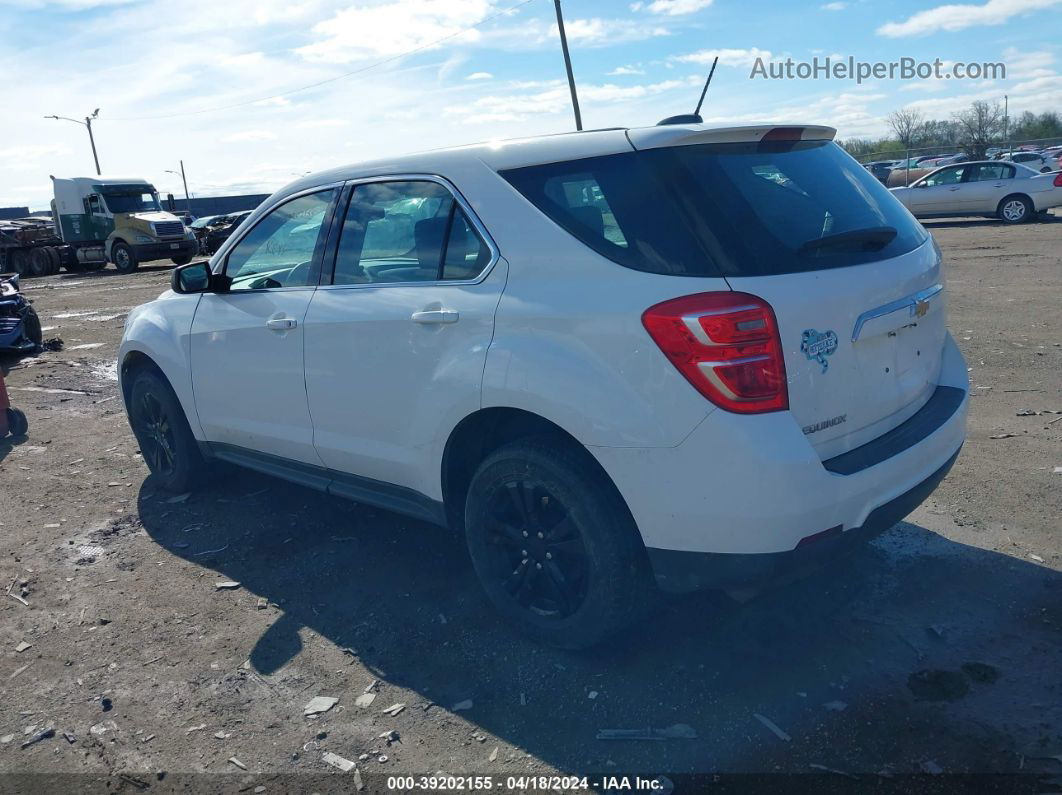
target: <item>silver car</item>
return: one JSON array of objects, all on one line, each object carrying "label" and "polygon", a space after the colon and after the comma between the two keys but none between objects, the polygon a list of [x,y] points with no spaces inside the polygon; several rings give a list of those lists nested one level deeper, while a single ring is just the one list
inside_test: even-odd
[{"label": "silver car", "polygon": [[1020,164],[996,160],[971,162],[941,167],[922,177],[907,187],[891,188],[893,195],[918,218],[969,216],[995,217],[1006,223],[1014,224],[1032,220],[1036,215],[1053,207],[1062,206],[1062,172],[1043,174]]}]

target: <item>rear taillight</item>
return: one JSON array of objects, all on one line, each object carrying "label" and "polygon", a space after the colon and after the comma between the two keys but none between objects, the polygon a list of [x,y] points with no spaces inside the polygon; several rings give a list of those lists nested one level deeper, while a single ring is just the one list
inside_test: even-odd
[{"label": "rear taillight", "polygon": [[1062,171],[1059,171],[1056,175],[1053,181],[1053,185],[1056,187],[1062,187]]},{"label": "rear taillight", "polygon": [[713,292],[696,294],[667,301],[651,307],[642,314],[643,325],[661,350],[699,392],[720,407],[737,413],[761,413],[788,409],[788,394],[783,354],[775,316],[771,306],[758,296],[735,292]]}]

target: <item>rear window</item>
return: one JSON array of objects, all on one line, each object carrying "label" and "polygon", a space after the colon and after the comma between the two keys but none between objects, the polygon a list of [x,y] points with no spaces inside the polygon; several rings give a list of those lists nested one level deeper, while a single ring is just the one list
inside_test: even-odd
[{"label": "rear window", "polygon": [[749,144],[709,144],[632,152],[502,171],[503,177],[552,220],[595,251],[626,267],[656,273],[689,276],[754,276],[809,271],[880,261],[914,250],[928,239],[927,233],[877,179],[833,142],[810,141]]}]

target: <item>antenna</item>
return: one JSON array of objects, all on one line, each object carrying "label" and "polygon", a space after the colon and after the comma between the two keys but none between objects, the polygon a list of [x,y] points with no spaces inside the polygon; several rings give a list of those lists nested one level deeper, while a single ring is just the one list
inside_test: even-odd
[{"label": "antenna", "polygon": [[657,126],[665,125],[688,124],[698,124],[703,123],[703,119],[700,115],[700,111],[720,57],[716,56],[713,61],[709,74],[703,88],[694,112],[691,114],[682,114],[666,118],[660,121]]},{"label": "antenna", "polygon": [[699,117],[701,108],[716,68],[719,58],[717,55],[713,61],[711,69],[701,93],[700,98],[693,114]]}]

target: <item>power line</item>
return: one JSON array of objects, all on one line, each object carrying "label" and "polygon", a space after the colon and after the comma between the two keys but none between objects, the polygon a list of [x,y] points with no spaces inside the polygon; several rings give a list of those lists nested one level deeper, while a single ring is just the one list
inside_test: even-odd
[{"label": "power line", "polygon": [[480,27],[499,18],[510,14],[536,0],[523,0],[514,5],[500,11],[474,24],[441,38],[401,53],[348,72],[267,96],[215,107],[154,116],[118,117],[102,119],[108,121],[138,121],[172,119],[217,112],[238,108],[288,96],[362,74],[387,64],[432,48],[442,43]]}]

